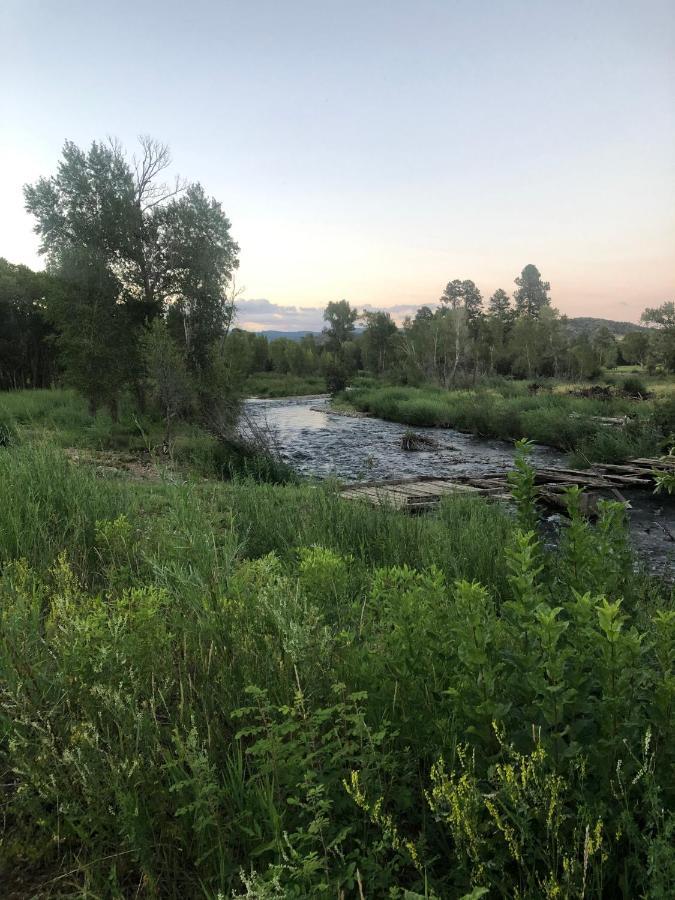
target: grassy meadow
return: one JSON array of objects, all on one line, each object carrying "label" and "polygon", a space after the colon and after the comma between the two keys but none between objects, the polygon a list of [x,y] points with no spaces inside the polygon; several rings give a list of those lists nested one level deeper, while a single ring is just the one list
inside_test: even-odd
[{"label": "grassy meadow", "polygon": [[0,400],[0,755],[3,809],[0,870],[4,896],[114,898],[322,897],[479,898],[671,897],[675,888],[674,793],[675,616],[670,585],[637,568],[628,546],[622,508],[609,502],[595,527],[579,516],[576,496],[558,549],[548,549],[536,534],[531,473],[524,457],[512,482],[518,515],[471,496],[447,499],[435,516],[415,517],[340,501],[330,485],[264,483],[236,474],[229,482],[208,476],[207,451],[186,448],[207,438],[184,430],[185,452],[148,478],[67,456],[67,448],[155,454],[160,425],[123,414],[117,425],[101,414],[91,421],[70,392],[3,394]]}]

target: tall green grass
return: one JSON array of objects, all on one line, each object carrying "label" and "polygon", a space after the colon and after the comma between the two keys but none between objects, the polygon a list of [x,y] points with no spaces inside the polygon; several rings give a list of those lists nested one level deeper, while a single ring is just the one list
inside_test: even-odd
[{"label": "tall green grass", "polygon": [[[348,400],[356,408],[382,418],[413,426],[435,426],[452,428],[482,437],[515,440],[525,437],[539,443],[575,452],[579,460],[617,462],[631,457],[657,454],[667,436],[655,417],[655,404],[635,401],[627,397],[617,397],[609,402],[595,399],[573,397],[558,391],[528,394],[524,386],[505,381],[501,387],[480,387],[474,390],[443,390],[439,388],[388,387],[384,386],[349,391]],[[614,427],[601,424],[593,417],[618,417],[633,416],[629,427]]]},{"label": "tall green grass", "polygon": [[[161,461],[165,459],[162,449],[165,433],[165,422],[149,414],[139,415],[129,397],[122,398],[119,421],[114,422],[106,411],[99,411],[95,417],[90,416],[85,401],[72,390],[37,390],[0,393],[0,446],[42,442],[66,448],[85,449],[113,453],[110,463],[115,464],[114,454],[119,451],[148,459],[152,454]],[[248,446],[242,441],[221,442],[194,423],[180,421],[174,428],[171,443],[171,460],[179,472],[226,479],[246,477],[277,483],[292,480],[294,475],[290,467],[264,449]]]},{"label": "tall green grass", "polygon": [[100,411],[93,417],[88,414],[86,401],[73,390],[46,390],[3,392],[0,396],[0,422],[10,425],[20,439],[31,440],[42,438],[63,447],[75,447],[97,449],[145,449],[149,435],[155,443],[161,442],[162,424],[136,415],[132,403],[122,402],[119,422],[113,422],[107,411]]},{"label": "tall green grass", "polygon": [[[500,509],[468,496],[446,499],[437,517],[407,517],[379,507],[343,502],[331,487],[311,484],[278,486],[241,478],[227,484],[189,480],[131,484],[123,478],[99,477],[93,467],[73,465],[59,450],[43,443],[0,451],[0,562],[23,556],[40,570],[48,567],[63,549],[77,559],[78,570],[84,575],[92,557],[97,521],[114,519],[123,513],[151,536],[157,524],[173,522],[179,511],[193,510],[195,530],[210,534],[209,540],[217,543],[219,532],[234,533],[243,555],[255,558],[273,552],[288,562],[296,558],[297,547],[318,543],[353,558],[362,567],[401,563],[417,567],[436,565],[450,577],[467,577],[497,584],[504,579],[504,566],[500,556],[510,529],[510,520]],[[166,552],[167,531],[162,528],[155,552]]]},{"label": "tall green grass", "polygon": [[[6,895],[104,897],[461,897],[481,888],[496,897],[671,896],[675,877],[672,802],[675,616],[667,589],[635,572],[620,508],[609,503],[595,528],[581,518],[576,498],[559,550],[549,551],[496,506],[471,498],[450,499],[436,517],[420,518],[339,501],[328,487],[203,482],[133,484],[75,467],[55,447],[25,445],[0,449],[0,780],[3,796],[0,865]],[[521,505],[518,522],[531,522],[525,462],[513,487]]]},{"label": "tall green grass", "polygon": [[47,445],[0,448],[0,562],[5,563],[13,559],[24,558],[41,572],[52,563],[59,552],[67,548],[81,571],[88,571],[95,563],[93,552],[97,520],[114,518],[136,506],[132,492],[125,481],[107,481],[96,477],[93,470],[75,468],[58,449]]}]

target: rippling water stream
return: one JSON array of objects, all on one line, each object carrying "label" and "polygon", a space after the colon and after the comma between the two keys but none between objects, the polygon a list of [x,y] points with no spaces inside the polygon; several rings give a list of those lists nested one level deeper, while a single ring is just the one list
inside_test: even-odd
[{"label": "rippling water stream", "polygon": [[[333,477],[344,481],[392,479],[428,475],[444,476],[477,474],[506,470],[512,467],[514,452],[513,444],[498,440],[484,440],[449,429],[415,428],[416,433],[429,435],[441,444],[441,449],[413,452],[401,450],[400,441],[406,426],[373,418],[355,418],[331,412],[326,397],[247,400],[246,412],[256,423],[269,425],[273,430],[284,459],[301,474],[322,478]],[[675,533],[675,498],[654,495],[644,490],[622,491],[632,505],[630,513],[631,534],[636,550],[655,568],[675,571],[675,543],[667,532]],[[568,466],[565,455],[551,448],[536,446],[531,459],[535,466]]]},{"label": "rippling water stream", "polygon": [[[334,477],[347,481],[362,479],[372,480],[420,475],[470,474],[511,468],[514,454],[513,445],[503,441],[480,439],[448,429],[428,428],[415,428],[416,433],[429,435],[442,445],[444,449],[416,452],[403,451],[400,447],[401,436],[408,430],[406,426],[373,418],[356,418],[330,412],[327,397],[272,400],[251,400],[247,402],[247,411],[254,420],[268,423],[276,433],[284,458],[301,473],[321,477]],[[533,456],[534,465],[563,465],[565,461],[563,454],[548,448],[537,447]]]}]

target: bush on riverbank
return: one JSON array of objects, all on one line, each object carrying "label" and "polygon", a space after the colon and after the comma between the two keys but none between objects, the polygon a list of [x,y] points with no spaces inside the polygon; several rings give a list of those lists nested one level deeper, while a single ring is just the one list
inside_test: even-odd
[{"label": "bush on riverbank", "polygon": [[[55,449],[25,445],[0,450],[0,764],[4,789],[0,862],[5,888],[38,897],[52,888],[79,896],[162,896],[334,897],[338,895],[460,897],[485,887],[493,896],[671,896],[675,876],[672,837],[675,616],[667,589],[634,572],[619,507],[609,504],[595,529],[574,513],[558,552],[548,552],[495,506],[468,496],[448,499],[435,519],[340,502],[329,489],[237,483],[134,483],[73,466]],[[522,499],[520,522],[529,521],[526,467],[515,490]]]}]

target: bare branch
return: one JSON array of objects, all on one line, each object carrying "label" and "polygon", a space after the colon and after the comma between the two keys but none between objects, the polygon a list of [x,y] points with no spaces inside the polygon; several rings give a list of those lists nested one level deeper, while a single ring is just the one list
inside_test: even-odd
[{"label": "bare branch", "polygon": [[224,293],[224,338],[227,338],[236,318],[236,299],[244,293],[246,287],[237,288],[235,276],[233,274],[228,292],[227,288]]},{"label": "bare branch", "polygon": [[183,191],[187,185],[187,181],[176,176],[173,187],[164,182],[156,182],[157,177],[170,166],[172,162],[168,146],[146,135],[140,135],[139,140],[143,155],[138,158],[135,154],[132,160],[135,174],[137,202],[143,211],[151,209]]}]

